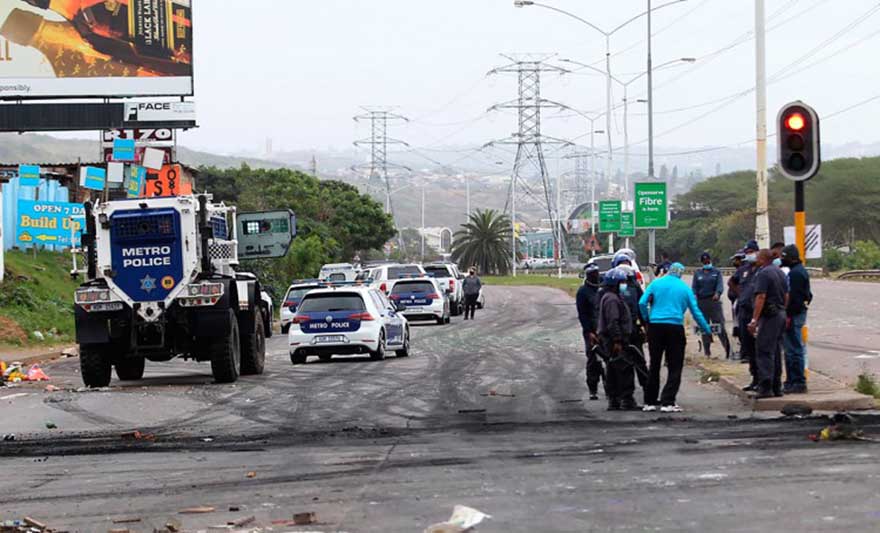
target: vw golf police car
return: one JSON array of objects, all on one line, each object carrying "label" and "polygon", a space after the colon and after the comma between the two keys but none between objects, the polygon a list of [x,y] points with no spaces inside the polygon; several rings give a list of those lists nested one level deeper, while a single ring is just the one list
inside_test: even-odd
[{"label": "vw golf police car", "polygon": [[382,360],[390,350],[400,357],[407,357],[410,351],[410,332],[407,320],[401,313],[402,307],[394,304],[379,290],[366,286],[345,286],[310,290],[301,301],[293,318],[288,334],[290,359],[293,364],[304,364],[309,356],[317,356],[326,362],[335,355],[369,354],[372,360]]},{"label": "vw golf police car", "polygon": [[450,320],[450,301],[436,279],[425,277],[390,281],[389,297],[394,303],[403,305],[403,313],[408,320],[417,321],[433,320],[440,324],[448,324]]}]

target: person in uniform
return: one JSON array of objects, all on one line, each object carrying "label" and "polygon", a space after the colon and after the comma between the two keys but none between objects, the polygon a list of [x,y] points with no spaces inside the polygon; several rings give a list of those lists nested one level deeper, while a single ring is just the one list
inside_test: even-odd
[{"label": "person in uniform", "polygon": [[644,345],[646,341],[646,322],[641,315],[639,304],[643,291],[633,264],[632,257],[628,250],[619,250],[612,259],[612,266],[622,270],[627,276],[626,286],[621,291],[621,295],[628,307],[633,323],[632,332],[629,338],[629,345],[635,347],[638,351],[631,351],[629,355],[635,366],[636,377],[643,393],[647,390],[648,370],[644,354]]},{"label": "person in uniform", "polygon": [[[722,272],[713,265],[709,252],[703,252],[700,257],[702,268],[696,271],[692,280],[692,289],[696,295],[699,307],[705,318],[712,324],[717,324],[720,328],[718,335],[726,354],[726,358],[730,359],[731,355],[730,342],[726,331],[724,313],[721,300],[724,290],[724,281]],[[711,357],[712,334],[702,336],[702,342],[705,355]]]},{"label": "person in uniform", "polygon": [[632,332],[632,319],[625,301],[621,296],[621,289],[627,285],[627,274],[621,270],[613,269],[607,272],[603,280],[603,294],[600,301],[599,310],[598,335],[606,358],[606,393],[608,397],[608,410],[633,410],[640,409],[634,398],[634,366],[630,360],[627,352],[628,340]]},{"label": "person in uniform", "polygon": [[748,242],[744,248],[745,258],[743,264],[734,275],[737,280],[737,286],[738,296],[736,304],[736,317],[740,336],[741,356],[741,362],[749,365],[750,374],[752,378],[751,383],[742,389],[747,392],[756,390],[758,385],[757,372],[755,361],[755,336],[749,331],[748,326],[753,314],[754,284],[754,278],[757,271],[757,256],[758,246],[756,241],[752,240]]},{"label": "person in uniform", "polygon": [[464,320],[474,320],[474,316],[482,285],[481,279],[477,276],[475,267],[471,267],[467,276],[462,283],[463,294],[465,299]]},{"label": "person in uniform", "polygon": [[593,349],[598,343],[598,334],[599,292],[600,284],[599,267],[593,263],[586,267],[584,283],[579,289],[576,295],[576,304],[578,316],[581,327],[586,349],[586,382],[591,400],[598,400],[598,386],[600,381],[604,380],[604,369],[601,361]]},{"label": "person in uniform", "polygon": [[783,395],[782,382],[782,339],[786,323],[786,310],[788,298],[785,276],[780,268],[774,264],[773,253],[767,248],[757,254],[757,265],[759,269],[754,279],[754,307],[752,317],[747,329],[756,337],[757,400]]},{"label": "person in uniform", "polygon": [[[745,261],[745,254],[743,250],[740,250],[730,258],[730,262],[734,269],[734,274],[727,280],[727,297],[730,302],[731,308],[731,313],[733,324],[732,337],[736,339],[741,346],[740,328],[738,323],[736,307],[739,294],[739,279],[738,275],[742,266]],[[741,360],[741,349],[732,349],[732,353],[731,358],[735,360]]]}]

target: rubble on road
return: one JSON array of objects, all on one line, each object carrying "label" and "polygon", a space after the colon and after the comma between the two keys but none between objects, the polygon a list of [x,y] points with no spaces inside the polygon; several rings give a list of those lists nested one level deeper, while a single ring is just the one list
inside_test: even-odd
[{"label": "rubble on road", "polygon": [[448,521],[430,526],[423,533],[462,533],[473,529],[485,519],[491,518],[491,516],[469,507],[461,505],[455,505],[452,515]]},{"label": "rubble on road", "polygon": [[20,520],[10,520],[0,521],[0,533],[66,533],[59,530],[52,529],[45,524],[31,517],[25,517]]},{"label": "rubble on road", "polygon": [[24,382],[32,382],[49,381],[49,377],[42,368],[38,364],[34,364],[27,368],[25,364],[18,362],[7,363],[0,361],[0,385],[12,385]]}]

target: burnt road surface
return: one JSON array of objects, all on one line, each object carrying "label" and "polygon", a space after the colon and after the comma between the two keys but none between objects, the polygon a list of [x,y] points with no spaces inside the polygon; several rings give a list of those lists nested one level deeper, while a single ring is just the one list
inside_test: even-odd
[{"label": "burnt road surface", "polygon": [[[53,384],[66,390],[49,393],[32,386],[0,390],[0,434],[15,433],[15,441],[0,443],[0,520],[30,516],[53,527],[75,531],[105,531],[126,526],[130,531],[152,531],[174,518],[193,531],[254,515],[253,528],[264,531],[417,531],[448,518],[455,504],[465,504],[493,515],[477,528],[480,532],[641,530],[684,531],[874,530],[880,518],[880,447],[867,441],[812,442],[807,438],[828,424],[824,418],[790,420],[753,415],[741,404],[688,370],[680,403],[688,410],[680,415],[605,412],[605,403],[587,401],[583,381],[584,358],[572,298],[550,288],[489,288],[487,308],[472,323],[456,319],[451,326],[413,326],[413,356],[376,362],[357,357],[291,366],[283,335],[270,338],[266,375],[242,379],[233,386],[212,384],[209,366],[183,362],[148,365],[145,380],[124,385],[114,380],[111,389],[78,393],[77,359],[62,360],[47,367]],[[320,524],[303,527],[272,526],[298,512],[316,512]],[[880,420],[865,415],[857,420],[867,435],[880,435]],[[212,506],[213,513],[178,515],[182,508]],[[112,519],[141,519],[121,526]]]}]

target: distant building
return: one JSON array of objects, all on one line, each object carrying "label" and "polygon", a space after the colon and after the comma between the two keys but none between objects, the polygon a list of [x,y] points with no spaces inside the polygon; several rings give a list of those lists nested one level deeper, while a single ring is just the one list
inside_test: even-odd
[{"label": "distant building", "polygon": [[426,246],[434,249],[441,253],[447,253],[451,252],[452,241],[453,237],[453,232],[450,228],[444,227],[429,227],[422,229],[418,229],[419,234],[425,237]]}]

